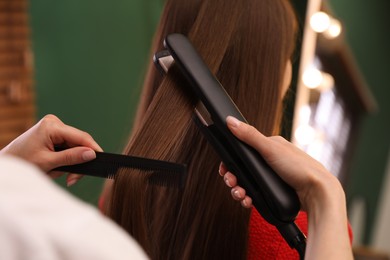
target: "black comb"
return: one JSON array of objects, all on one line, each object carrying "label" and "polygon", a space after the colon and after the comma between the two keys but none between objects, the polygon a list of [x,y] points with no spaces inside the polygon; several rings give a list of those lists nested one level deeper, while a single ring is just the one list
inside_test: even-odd
[{"label": "black comb", "polygon": [[[63,166],[53,169],[53,171],[58,171],[76,173],[97,177],[111,179],[115,179],[117,173],[122,169],[137,169],[150,174],[148,179],[149,183],[155,184],[157,185],[182,188],[184,185],[186,178],[186,165],[164,161],[139,157],[117,154],[101,152],[96,152],[96,158],[88,162],[74,165]],[[62,148],[56,148],[56,151],[63,150]]]}]

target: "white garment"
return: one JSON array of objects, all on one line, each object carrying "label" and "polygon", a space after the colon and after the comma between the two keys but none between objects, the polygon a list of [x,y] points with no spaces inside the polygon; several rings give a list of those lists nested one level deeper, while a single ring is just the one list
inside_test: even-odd
[{"label": "white garment", "polygon": [[40,260],[55,260],[60,259],[79,260],[87,260],[92,259],[96,260],[135,259],[148,259],[140,247],[128,234],[107,218],[102,215],[93,207],[75,198],[52,182],[46,175],[33,165],[14,157],[0,156],[0,260],[19,260],[23,259]]}]

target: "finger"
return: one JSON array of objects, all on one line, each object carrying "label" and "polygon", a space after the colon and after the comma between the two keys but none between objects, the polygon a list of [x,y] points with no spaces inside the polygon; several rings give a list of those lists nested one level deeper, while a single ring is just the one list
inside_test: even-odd
[{"label": "finger", "polygon": [[227,170],[227,169],[223,162],[221,162],[219,168],[219,173],[222,177],[223,176],[226,174]]},{"label": "finger", "polygon": [[244,199],[245,197],[245,190],[242,188],[238,186],[237,186],[233,188],[232,187],[231,192],[233,199],[240,201]]},{"label": "finger", "polygon": [[234,135],[242,141],[253,147],[260,152],[265,151],[267,151],[267,146],[268,148],[270,144],[270,140],[269,140],[261,133],[255,128],[245,123],[240,121],[232,116],[227,116],[226,121],[228,127]]},{"label": "finger", "polygon": [[224,174],[224,180],[225,184],[229,187],[235,187],[237,184],[237,179],[235,175],[229,172],[226,172],[225,176]]},{"label": "finger", "polygon": [[242,200],[241,201],[241,205],[245,208],[251,208],[252,206],[252,199],[248,196],[244,196],[246,197]]},{"label": "finger", "polygon": [[69,174],[66,179],[67,187],[69,187],[73,185],[79,181],[84,175],[78,174]]},{"label": "finger", "polygon": [[52,171],[48,173],[48,177],[49,176],[54,179],[58,178],[65,174],[64,172],[58,171]]},{"label": "finger", "polygon": [[84,147],[73,147],[75,148],[70,148],[59,152],[51,153],[50,160],[50,165],[51,169],[61,166],[67,165],[71,165],[83,163],[94,159],[96,158],[96,154],[95,151],[90,148]]},{"label": "finger", "polygon": [[76,146],[85,146],[91,148],[96,151],[103,151],[102,149],[91,136],[87,133],[71,126],[65,125],[60,126],[62,127],[58,127],[51,137],[54,144],[60,144],[64,143],[69,144],[67,145],[71,147]]}]

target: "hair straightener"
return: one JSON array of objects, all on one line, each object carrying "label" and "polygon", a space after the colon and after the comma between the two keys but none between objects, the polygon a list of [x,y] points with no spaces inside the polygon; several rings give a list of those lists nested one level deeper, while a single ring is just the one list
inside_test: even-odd
[{"label": "hair straightener", "polygon": [[200,100],[194,110],[194,120],[208,141],[213,147],[229,170],[236,175],[239,185],[243,187],[251,198],[256,209],[268,222],[276,227],[289,245],[297,250],[302,258],[304,257],[306,238],[294,222],[300,208],[299,200],[295,191],[288,185],[270,168],[262,157],[251,147],[237,139],[229,130],[226,125],[226,117],[230,115],[242,121],[247,122],[237,107],[219,82],[214,76],[190,42],[186,37],[180,34],[171,34],[166,37],[164,44],[166,50],[157,53],[154,57],[154,62],[161,71],[167,72],[173,62],[185,77],[193,91]]},{"label": "hair straightener", "polygon": [[[183,188],[186,178],[186,165],[158,160],[132,156],[100,152],[96,152],[96,158],[88,162],[74,165],[63,166],[53,169],[53,171],[58,171],[76,173],[97,177],[112,179],[115,179],[116,175],[120,169],[137,169],[150,174],[148,178],[148,183],[164,186]],[[56,146],[55,150],[58,151],[65,150]]]}]

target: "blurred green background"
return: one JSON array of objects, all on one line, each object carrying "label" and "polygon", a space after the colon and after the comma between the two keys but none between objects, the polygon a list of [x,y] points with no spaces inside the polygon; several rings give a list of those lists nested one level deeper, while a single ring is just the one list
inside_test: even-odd
[{"label": "blurred green background", "polygon": [[355,198],[363,198],[366,202],[367,209],[366,230],[363,242],[368,243],[372,234],[372,230],[378,208],[378,199],[382,192],[384,176],[388,162],[390,138],[390,104],[389,71],[390,52],[389,48],[390,44],[389,32],[390,18],[388,12],[390,6],[390,2],[386,0],[375,0],[371,1],[359,0],[330,0],[328,2],[332,8],[336,17],[342,21],[344,27],[346,39],[354,55],[356,61],[367,83],[377,102],[379,109],[375,114],[367,116],[363,122],[360,138],[357,145],[357,150],[355,154],[351,170],[350,179],[347,189],[347,196],[349,201]]},{"label": "blurred green background", "polygon": [[[37,97],[38,119],[49,113],[57,115],[66,123],[89,132],[107,152],[120,152],[130,131],[146,64],[152,61],[148,53],[153,33],[163,5],[164,0],[118,0],[114,1],[92,0],[71,0],[61,1],[35,0],[30,2],[30,18],[32,29],[32,40],[35,59],[35,76]],[[365,119],[353,164],[350,182],[347,188],[347,197],[362,196],[368,201],[368,223],[369,230],[375,216],[389,149],[390,117],[388,77],[388,68],[390,39],[387,35],[389,22],[387,11],[389,6],[388,0],[346,0],[342,1],[330,0],[330,4],[335,14],[343,23],[347,40],[362,72],[379,105],[379,111]],[[101,188],[101,180],[86,177],[83,181],[68,189],[84,200],[95,205]],[[366,233],[367,242],[371,233]],[[59,183],[64,184],[63,178]]]},{"label": "blurred green background", "polygon": [[[32,29],[33,52],[35,57],[35,84],[37,95],[38,119],[49,113],[55,114],[66,123],[90,133],[106,152],[121,152],[131,128],[133,116],[138,100],[144,72],[149,61],[149,50],[153,34],[163,5],[163,1],[140,1],[118,0],[109,2],[100,0],[69,0],[63,1],[35,0],[30,2],[30,22]],[[88,202],[96,205],[102,182],[100,179],[87,177],[69,190]],[[64,186],[64,178],[57,182]]]}]

